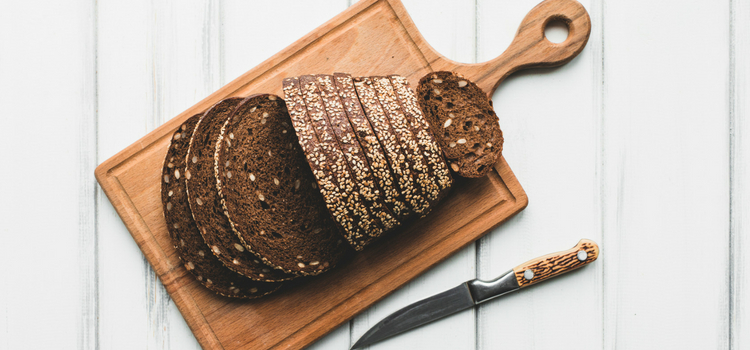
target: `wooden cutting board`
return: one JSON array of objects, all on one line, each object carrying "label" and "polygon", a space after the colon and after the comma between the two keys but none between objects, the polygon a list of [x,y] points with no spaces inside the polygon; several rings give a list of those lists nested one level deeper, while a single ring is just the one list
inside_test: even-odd
[{"label": "wooden cutting board", "polygon": [[[224,98],[265,92],[281,95],[282,78],[304,74],[346,72],[356,76],[398,74],[407,77],[414,86],[422,76],[432,71],[453,70],[474,81],[489,94],[510,74],[518,69],[562,65],[574,57],[585,47],[590,31],[590,20],[584,8],[574,0],[547,0],[531,10],[522,23],[516,37],[508,49],[496,59],[478,64],[466,64],[451,61],[440,55],[425,42],[399,0],[362,0],[293,44],[158,128],[97,167],[96,178],[179,309],[204,349],[300,349],[313,342],[520,211],[527,205],[527,197],[505,160],[501,159],[487,178],[468,180],[458,180],[450,196],[426,218],[359,253],[352,261],[326,274],[308,280],[268,297],[250,301],[218,297],[200,285],[182,266],[166,230],[160,199],[160,172],[170,135],[187,118],[204,110]],[[555,45],[544,38],[544,27],[552,19],[564,21],[569,27],[568,40]]]}]

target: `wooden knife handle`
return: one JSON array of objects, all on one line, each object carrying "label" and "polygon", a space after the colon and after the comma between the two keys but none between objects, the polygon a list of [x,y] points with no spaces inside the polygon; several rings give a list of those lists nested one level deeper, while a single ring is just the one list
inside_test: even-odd
[{"label": "wooden knife handle", "polygon": [[596,260],[599,254],[599,249],[596,243],[587,239],[582,239],[576,246],[571,249],[565,251],[549,254],[526,262],[518,266],[513,269],[518,285],[522,288],[558,276],[586,265]]},{"label": "wooden knife handle", "polygon": [[[461,63],[452,61],[436,65],[437,70],[452,70],[461,74],[473,81],[484,91],[491,96],[499,84],[512,73],[522,69],[559,66],[566,63],[578,55],[586,45],[591,31],[591,23],[589,15],[585,9],[577,0],[545,0],[532,9],[523,20],[512,43],[500,56],[487,62],[472,64]],[[568,36],[563,43],[553,43],[545,38],[545,29],[547,24],[554,20],[560,20],[568,26]]]}]

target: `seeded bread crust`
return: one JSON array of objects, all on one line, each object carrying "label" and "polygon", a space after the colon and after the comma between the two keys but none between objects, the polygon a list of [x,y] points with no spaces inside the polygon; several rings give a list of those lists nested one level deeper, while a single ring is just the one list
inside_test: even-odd
[{"label": "seeded bread crust", "polygon": [[337,184],[337,190],[344,201],[347,212],[353,219],[354,225],[353,229],[344,229],[344,236],[353,248],[357,250],[362,250],[371,234],[375,236],[382,234],[382,228],[375,218],[371,216],[358,190],[358,184],[354,181],[343,153],[340,148],[333,131],[328,123],[327,116],[320,91],[315,76],[306,75],[299,78],[300,86],[308,117],[318,138],[323,153],[318,156],[324,157],[320,161],[327,165]]},{"label": "seeded bread crust", "polygon": [[417,89],[418,101],[434,135],[435,135],[452,170],[464,177],[475,178],[484,176],[491,170],[501,155],[503,143],[503,138],[498,119],[492,106],[492,102],[477,85],[456,73],[443,71],[431,73],[421,78]]},{"label": "seeded bread crust", "polygon": [[216,144],[215,173],[225,212],[234,230],[247,248],[263,258],[264,262],[284,272],[300,275],[316,275],[334,267],[350,251],[339,235],[318,191],[312,185],[315,181],[292,127],[290,118],[283,100],[275,95],[262,94],[245,98],[225,124]]},{"label": "seeded bread crust", "polygon": [[323,197],[324,201],[340,232],[344,237],[346,230],[353,230],[355,226],[353,218],[350,214],[339,190],[337,181],[325,162],[324,152],[316,134],[303,99],[298,77],[283,79],[283,88],[286,104],[301,147],[305,154],[308,163],[316,179],[316,183],[311,184],[313,188],[318,188]]},{"label": "seeded bread crust", "polygon": [[422,217],[428,213],[431,203],[427,198],[430,193],[436,195],[439,191],[437,185],[430,176],[427,166],[427,163],[419,148],[417,141],[410,128],[388,77],[371,77],[377,97],[394,132],[414,173],[415,187],[419,205],[413,210]]},{"label": "seeded bread crust", "polygon": [[202,115],[200,114],[190,118],[174,133],[163,164],[161,194],[165,220],[173,245],[185,267],[202,285],[220,295],[238,298],[257,298],[272,293],[280,287],[282,283],[271,283],[257,282],[229,270],[212,254],[206,253],[207,247],[192,217],[187,198],[186,185],[180,172],[185,173],[185,159],[194,127]]},{"label": "seeded bread crust", "polygon": [[409,215],[409,211],[392,173],[383,148],[378,140],[372,127],[366,117],[361,105],[351,76],[343,73],[335,73],[334,78],[338,94],[343,104],[348,120],[353,127],[352,131],[357,138],[376,181],[377,186],[386,206],[398,221],[405,221]]},{"label": "seeded bread crust", "polygon": [[224,210],[216,186],[216,178],[214,172],[214,161],[215,145],[224,122],[240,103],[243,98],[229,98],[221,101],[206,111],[196,126],[191,138],[186,160],[187,166],[185,174],[189,204],[195,221],[203,238],[213,254],[228,268],[233,271],[258,281],[274,282],[293,279],[295,275],[285,273],[264,264],[259,257],[248,251],[234,232],[228,219],[224,214]]},{"label": "seeded bread crust", "polygon": [[335,134],[338,145],[348,163],[348,167],[354,178],[354,182],[357,186],[365,206],[382,229],[375,232],[368,232],[369,236],[360,243],[363,245],[367,245],[382,234],[400,225],[388,208],[386,207],[377,185],[372,176],[371,168],[350,124],[335,85],[332,75],[316,75],[317,81],[326,112],[328,124]]},{"label": "seeded bread crust", "polygon": [[441,199],[448,193],[452,185],[452,178],[446,162],[442,156],[442,152],[431,131],[420,108],[414,91],[410,88],[408,80],[402,76],[392,75],[389,78],[413,135],[415,136],[420,149],[420,153],[424,155],[429,175],[434,185],[433,190],[427,193],[427,199],[432,203],[438,202]]},{"label": "seeded bread crust", "polygon": [[405,152],[400,145],[382,106],[381,106],[371,80],[367,77],[357,77],[352,79],[354,80],[354,85],[365,114],[373,129],[378,140],[385,151],[386,156],[405,202],[409,205],[409,217],[418,208],[422,206],[421,202],[425,202],[417,190],[414,177],[415,173],[407,160]]}]

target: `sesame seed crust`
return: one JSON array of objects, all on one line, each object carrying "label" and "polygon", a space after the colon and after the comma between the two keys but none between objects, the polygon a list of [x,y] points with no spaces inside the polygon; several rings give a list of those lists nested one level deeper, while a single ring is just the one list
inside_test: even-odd
[{"label": "sesame seed crust", "polygon": [[359,192],[359,185],[355,182],[343,153],[339,147],[335,134],[329,123],[321,92],[315,76],[306,75],[299,78],[301,90],[308,114],[320,143],[330,169],[338,184],[338,190],[345,201],[345,205],[353,219],[355,225],[353,229],[345,230],[345,237],[356,250],[362,250],[364,246],[363,242],[372,235],[378,236],[382,233],[382,229],[376,219],[372,217]]},{"label": "sesame seed crust", "polygon": [[421,216],[425,215],[429,212],[430,202],[428,199],[430,192],[437,194],[438,190],[436,185],[432,180],[428,170],[426,162],[417,142],[407,122],[390,81],[387,77],[371,77],[379,101],[383,108],[397,138],[401,145],[407,160],[410,164],[414,172],[415,186],[415,191],[417,194],[417,206],[413,208],[415,212]]},{"label": "sesame seed crust", "polygon": [[350,214],[347,200],[344,196],[347,192],[339,190],[339,183],[330,166],[336,166],[325,160],[330,149],[329,144],[323,143],[317,135],[305,102],[298,77],[283,79],[283,87],[284,97],[301,147],[317,181],[319,191],[323,196],[327,207],[342,234],[350,244],[355,245],[348,233],[360,228],[354,223],[354,216]]},{"label": "sesame seed crust", "polygon": [[370,123],[378,139],[384,150],[394,176],[395,177],[404,200],[409,206],[409,211],[414,212],[423,206],[422,202],[426,202],[417,191],[417,185],[414,184],[414,173],[403,149],[396,136],[383,108],[380,103],[372,81],[369,77],[357,77],[353,78],[356,91],[366,116]]},{"label": "sesame seed crust", "polygon": [[410,212],[399,191],[383,148],[378,140],[376,135],[366,116],[354,86],[351,75],[343,73],[335,73],[334,78],[338,93],[341,99],[349,121],[353,127],[354,134],[357,138],[369,165],[386,206],[398,221],[405,221],[409,216]]},{"label": "sesame seed crust", "polygon": [[400,225],[385,205],[377,185],[372,176],[369,163],[354,133],[352,126],[349,121],[342,102],[335,85],[332,75],[316,75],[317,81],[328,118],[328,124],[335,135],[340,149],[348,163],[349,169],[353,174],[355,183],[363,200],[364,204],[380,229],[367,232],[369,237],[364,237],[360,242],[363,247],[384,233]]},{"label": "sesame seed crust", "polygon": [[442,156],[442,152],[432,133],[420,108],[417,101],[416,95],[410,87],[407,79],[401,76],[396,75],[392,75],[387,78],[389,78],[404,113],[413,133],[416,137],[421,152],[427,161],[427,166],[433,185],[429,188],[433,189],[427,195],[428,200],[432,203],[439,201],[442,197],[446,195],[451,187],[453,180],[447,165]]}]

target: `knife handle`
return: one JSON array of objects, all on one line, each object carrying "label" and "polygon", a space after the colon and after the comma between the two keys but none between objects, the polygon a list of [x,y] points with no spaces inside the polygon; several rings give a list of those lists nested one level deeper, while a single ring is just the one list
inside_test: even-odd
[{"label": "knife handle", "polygon": [[571,249],[565,251],[549,254],[526,262],[518,266],[513,269],[516,280],[521,288],[529,286],[538,283],[584,266],[596,260],[599,254],[599,249],[596,243],[587,239],[582,239],[576,246]]}]

